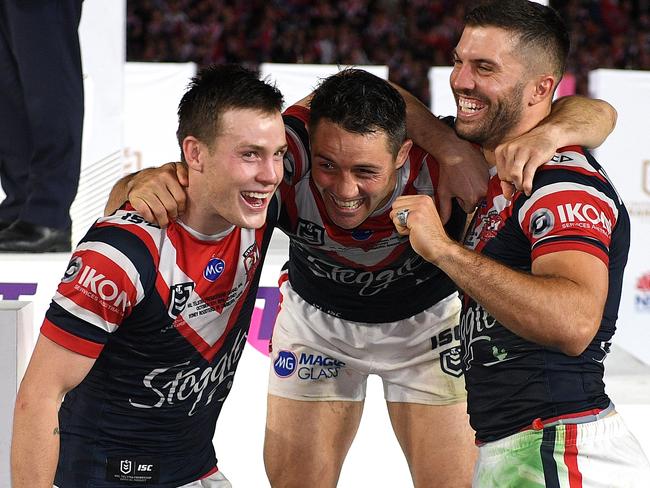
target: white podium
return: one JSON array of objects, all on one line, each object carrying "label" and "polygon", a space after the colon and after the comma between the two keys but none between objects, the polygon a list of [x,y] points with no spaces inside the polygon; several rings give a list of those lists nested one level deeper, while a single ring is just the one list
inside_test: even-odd
[{"label": "white podium", "polygon": [[33,343],[32,308],[31,302],[9,300],[0,302],[0,389],[3,393],[0,397],[0,432],[7,434],[0,435],[0,487],[10,487],[10,454],[12,423],[14,406],[17,391],[30,357]]}]

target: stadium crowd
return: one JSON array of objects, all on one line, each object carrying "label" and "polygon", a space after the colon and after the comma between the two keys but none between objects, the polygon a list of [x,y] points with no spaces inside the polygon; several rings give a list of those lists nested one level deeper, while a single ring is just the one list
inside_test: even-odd
[{"label": "stadium crowd", "polygon": [[[477,2],[465,0],[322,0],[318,2],[307,0],[128,0],[127,35],[127,56],[129,61],[195,62],[200,66],[215,63],[233,62],[254,66],[263,62],[294,63],[383,64],[389,67],[391,79],[408,89],[426,103],[430,100],[426,73],[430,66],[450,65],[449,53],[458,40],[465,10]],[[575,76],[577,93],[588,94],[588,71],[598,68],[650,69],[650,2],[646,0],[551,0],[550,4],[559,11],[572,31],[572,50],[567,71]]]}]

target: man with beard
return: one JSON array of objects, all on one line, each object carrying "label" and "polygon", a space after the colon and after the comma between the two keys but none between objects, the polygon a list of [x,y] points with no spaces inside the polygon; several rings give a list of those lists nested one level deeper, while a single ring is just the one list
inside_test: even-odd
[{"label": "man with beard", "polygon": [[568,33],[554,10],[526,0],[497,0],[478,7],[467,15],[465,28],[454,54],[454,68],[450,79],[457,105],[456,130],[461,136],[480,145],[492,171],[488,194],[477,211],[465,239],[465,248],[447,236],[431,199],[417,195],[397,198],[391,214],[399,232],[408,236],[415,251],[444,271],[462,289],[461,342],[471,426],[476,430],[479,458],[474,476],[474,486],[560,487],[595,486],[647,487],[650,465],[634,436],[628,431],[605,392],[603,383],[604,363],[613,337],[629,243],[629,215],[604,171],[587,150],[578,146],[563,147],[537,173],[529,196],[517,192],[510,201],[501,193],[494,149],[528,131],[548,115],[554,91],[563,74],[569,43]]},{"label": "man with beard", "polygon": [[[311,170],[283,196],[279,227],[291,237],[290,258],[281,286],[283,301],[274,332],[265,449],[266,469],[273,487],[335,486],[361,417],[368,374],[381,375],[393,428],[407,458],[416,487],[468,486],[470,482],[475,452],[466,417],[465,394],[458,353],[458,298],[449,279],[414,253],[406,239],[398,235],[389,216],[392,201],[400,195],[424,194],[432,202],[440,183],[438,162],[406,137],[406,113],[403,98],[388,83],[362,70],[346,70],[323,81],[315,92],[284,112],[289,147],[285,165],[286,174],[293,175]],[[165,189],[152,198],[146,186],[153,185],[151,169],[131,181],[131,200],[149,202],[152,209],[171,196]],[[596,116],[592,128],[577,133],[564,123],[559,138],[541,145],[554,152],[558,141],[584,140],[592,132],[605,135]],[[456,210],[450,231],[458,233],[466,218]],[[550,131],[554,120],[566,121],[565,104],[556,117],[538,129]],[[580,113],[597,103],[582,100],[568,114]],[[423,106],[425,120],[439,123]],[[443,448],[445,456],[435,456]],[[172,194],[183,193],[177,187]]]}]

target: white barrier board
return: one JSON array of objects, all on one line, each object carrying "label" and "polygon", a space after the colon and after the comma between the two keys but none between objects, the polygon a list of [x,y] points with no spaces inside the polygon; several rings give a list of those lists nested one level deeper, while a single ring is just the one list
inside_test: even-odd
[{"label": "white barrier board", "polygon": [[613,341],[646,363],[650,364],[650,137],[648,130],[648,114],[650,110],[650,72],[626,70],[596,70],[590,73],[589,84],[592,96],[606,100],[614,106],[618,112],[617,127],[605,143],[595,151],[596,158],[604,167],[625,203],[630,215],[631,227],[631,239],[629,256],[623,282],[623,288],[616,334]]},{"label": "white barrier board", "polygon": [[26,368],[26,362],[31,351],[32,340],[31,335],[32,307],[30,302],[10,301],[0,301],[0,390],[2,394],[0,398],[0,487],[10,487],[10,446],[14,405],[19,384]]}]

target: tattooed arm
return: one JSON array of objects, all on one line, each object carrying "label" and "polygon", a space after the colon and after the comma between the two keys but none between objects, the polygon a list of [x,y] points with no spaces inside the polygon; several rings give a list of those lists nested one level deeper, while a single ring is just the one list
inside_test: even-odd
[{"label": "tattooed arm", "polygon": [[58,410],[64,394],[81,382],[96,360],[70,351],[40,335],[19,390],[15,407],[11,456],[12,488],[52,488],[59,454],[59,437]]}]

